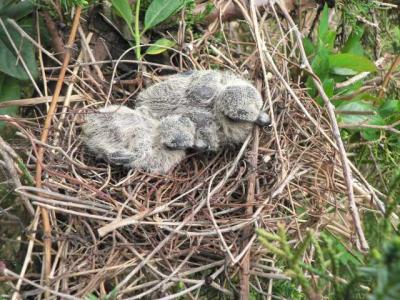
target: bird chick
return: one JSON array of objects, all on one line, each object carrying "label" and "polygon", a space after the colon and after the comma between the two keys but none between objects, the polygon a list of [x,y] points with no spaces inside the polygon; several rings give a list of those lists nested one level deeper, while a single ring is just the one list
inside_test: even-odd
[{"label": "bird chick", "polygon": [[262,126],[268,125],[270,122],[270,118],[266,113],[261,111],[263,102],[261,96],[255,87],[246,82],[236,82],[225,86],[215,103],[214,110],[216,121],[220,129],[219,133],[220,137],[220,142],[223,144],[227,144],[231,143],[238,144],[242,143],[252,131],[254,124]]},{"label": "bird chick", "polygon": [[191,71],[175,75],[164,81],[151,86],[140,93],[136,102],[138,107],[147,108],[155,118],[163,117],[172,113],[187,116],[196,124],[196,147],[215,151],[227,145],[234,144],[241,144],[251,132],[254,123],[265,125],[269,123],[269,116],[262,111],[262,99],[260,94],[251,83],[231,73],[211,70],[206,71]]},{"label": "bird chick", "polygon": [[112,105],[101,109],[98,113],[87,115],[86,122],[83,127],[82,138],[87,147],[99,158],[103,159],[115,165],[122,165],[129,168],[138,169],[153,173],[165,174],[181,161],[185,156],[185,149],[193,147],[194,143],[195,126],[189,118],[177,115],[171,115],[163,118],[159,121],[151,117],[145,109],[139,109],[133,110],[127,107]]},{"label": "bird chick", "polygon": [[[249,82],[231,72],[210,71],[194,71],[192,74],[192,80],[189,88],[187,94],[190,103],[194,105],[200,101],[210,103],[209,108],[213,111],[214,121],[219,129],[217,133],[219,142],[222,145],[239,144],[243,142],[251,132],[253,127],[254,123],[263,126],[268,125],[270,121],[269,115],[262,111],[262,97],[256,88]],[[206,95],[202,101],[200,95]]]}]

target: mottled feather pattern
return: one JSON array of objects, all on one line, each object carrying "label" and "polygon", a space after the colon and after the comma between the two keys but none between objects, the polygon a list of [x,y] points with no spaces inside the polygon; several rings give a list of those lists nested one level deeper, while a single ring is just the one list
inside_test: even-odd
[{"label": "mottled feather pattern", "polygon": [[117,164],[154,173],[166,173],[184,158],[186,149],[192,148],[213,151],[217,151],[225,147],[242,143],[252,131],[254,123],[268,124],[269,118],[262,110],[262,99],[260,94],[251,83],[229,72],[208,71],[193,71],[171,76],[166,80],[155,84],[142,91],[137,97],[135,110],[122,106],[113,105],[100,109],[98,113],[88,114],[86,124],[83,128],[83,138],[88,148],[100,158],[104,158],[113,164]]},{"label": "mottled feather pattern", "polygon": [[188,145],[194,144],[194,133],[195,127],[190,120],[182,120],[181,116],[171,116],[163,118],[159,121],[149,116],[144,109],[133,110],[126,107],[113,105],[101,109],[96,113],[87,115],[86,122],[83,127],[83,139],[88,148],[98,157],[117,165],[122,165],[128,168],[140,169],[152,173],[166,173],[185,157],[185,150],[179,150],[167,149],[164,144],[182,137],[189,137]]}]

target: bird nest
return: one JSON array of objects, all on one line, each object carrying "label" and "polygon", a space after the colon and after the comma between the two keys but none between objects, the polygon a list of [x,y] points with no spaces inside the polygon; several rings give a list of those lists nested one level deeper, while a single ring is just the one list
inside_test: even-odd
[{"label": "bird nest", "polygon": [[[104,296],[112,291],[115,296],[133,299],[144,297],[172,299],[187,294],[220,293],[232,296],[247,284],[262,293],[272,281],[262,279],[286,280],[287,276],[275,264],[275,256],[258,242],[254,229],[260,227],[273,234],[282,223],[294,249],[300,243],[309,227],[317,233],[325,229],[350,245],[359,243],[357,221],[349,208],[349,190],[343,170],[339,149],[332,134],[334,127],[325,110],[318,104],[293,80],[295,71],[301,73],[304,60],[300,55],[301,43],[289,18],[267,20],[246,12],[247,22],[224,25],[222,30],[214,23],[204,37],[191,42],[191,52],[171,52],[169,65],[144,62],[133,80],[118,80],[117,65],[113,77],[91,59],[71,62],[70,71],[77,69],[74,80],[69,82],[81,95],[61,98],[69,109],[63,109],[60,103],[46,144],[40,144],[39,139],[44,119],[38,115],[35,122],[12,121],[31,145],[26,163],[28,168],[36,165],[37,147],[44,147],[42,187],[21,186],[16,190],[34,206],[48,211],[51,225],[51,267],[48,279],[34,284],[23,281],[25,296],[41,294],[60,295],[66,299],[88,295]],[[111,166],[94,158],[80,140],[82,116],[107,103],[134,106],[135,96],[144,86],[163,79],[165,71],[183,71],[194,68],[206,69],[215,67],[246,75],[262,91],[266,109],[273,117],[272,126],[256,129],[241,147],[213,153],[192,153],[167,175],[155,175]],[[28,251],[27,262],[33,256],[45,266],[45,252],[42,247],[47,237],[35,233],[42,220],[37,211],[31,225],[32,235],[30,242],[37,249],[32,255],[32,248]],[[369,206],[373,190],[353,167],[354,198],[359,206]],[[217,32],[225,32],[223,43],[211,37]],[[57,72],[60,67],[48,67],[45,72]],[[105,88],[102,78],[115,83]],[[259,32],[249,41],[248,31]],[[228,26],[237,26],[234,34]],[[89,49],[83,45],[82,52],[86,54]],[[239,35],[241,25],[245,34]]]}]

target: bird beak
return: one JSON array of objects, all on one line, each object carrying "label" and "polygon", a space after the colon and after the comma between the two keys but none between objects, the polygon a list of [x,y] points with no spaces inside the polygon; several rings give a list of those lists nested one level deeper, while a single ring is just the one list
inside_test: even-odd
[{"label": "bird beak", "polygon": [[261,112],[258,117],[256,121],[254,122],[257,124],[261,126],[266,126],[271,124],[271,120],[269,116],[269,115],[264,112]]}]

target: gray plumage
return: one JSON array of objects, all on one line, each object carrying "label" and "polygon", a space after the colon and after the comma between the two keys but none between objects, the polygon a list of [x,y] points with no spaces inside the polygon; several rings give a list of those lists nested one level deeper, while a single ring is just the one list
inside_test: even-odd
[{"label": "gray plumage", "polygon": [[86,118],[86,122],[83,127],[82,137],[84,142],[91,151],[95,154],[97,158],[102,158],[113,164],[146,171],[153,173],[166,173],[177,164],[185,157],[185,149],[194,147],[194,142],[195,126],[189,118],[177,115],[166,116],[159,121],[151,117],[145,109],[139,109],[133,110],[127,107],[112,105],[101,109],[96,113],[88,114]]},{"label": "gray plumage", "polygon": [[155,118],[161,118],[173,114],[179,114],[190,118],[196,125],[196,140],[195,144],[197,148],[205,148],[215,151],[226,145],[242,143],[251,131],[255,122],[264,125],[269,124],[269,118],[267,114],[261,111],[262,107],[262,99],[260,94],[251,83],[231,73],[210,70],[206,71],[193,71],[172,76],[164,81],[151,86],[141,92],[137,98],[136,107],[148,109]]}]

